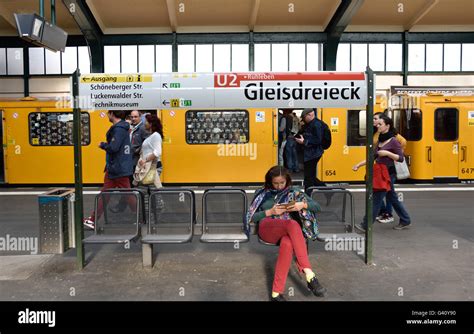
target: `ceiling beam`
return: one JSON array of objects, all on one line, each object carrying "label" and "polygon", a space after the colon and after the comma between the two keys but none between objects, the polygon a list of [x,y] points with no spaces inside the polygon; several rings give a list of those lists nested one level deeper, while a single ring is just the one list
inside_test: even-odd
[{"label": "ceiling beam", "polygon": [[439,0],[428,0],[425,4],[410,20],[405,27],[405,30],[409,30],[413,28],[423,17],[439,3]]},{"label": "ceiling beam", "polygon": [[249,23],[249,31],[254,31],[255,25],[257,20],[258,14],[259,9],[261,0],[254,0],[250,18]]},{"label": "ceiling beam", "polygon": [[12,27],[16,28],[16,23],[14,17],[13,12],[6,8],[4,4],[0,3],[0,16],[4,18]]},{"label": "ceiling beam", "polygon": [[166,0],[166,4],[167,6],[170,25],[172,32],[176,32],[178,24],[177,21],[176,9],[175,2],[174,0]]},{"label": "ceiling beam", "polygon": [[340,4],[340,1],[334,1],[333,4],[328,13],[328,15],[324,21],[322,25],[322,27],[326,28],[331,20],[335,14]]},{"label": "ceiling beam", "polygon": [[86,0],[87,7],[89,8],[92,15],[98,25],[103,33],[105,33],[108,28],[107,27],[103,21],[100,15],[99,11],[95,6],[92,0]]},{"label": "ceiling beam", "polygon": [[104,71],[103,46],[103,33],[88,6],[85,0],[62,0],[62,1],[77,24],[85,38],[90,51],[91,65],[91,73],[100,73]]}]

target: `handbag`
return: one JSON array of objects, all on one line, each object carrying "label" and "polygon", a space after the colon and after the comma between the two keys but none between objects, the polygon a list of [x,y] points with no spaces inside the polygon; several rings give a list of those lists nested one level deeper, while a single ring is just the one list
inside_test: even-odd
[{"label": "handbag", "polygon": [[405,158],[403,162],[394,161],[396,162],[394,162],[396,173],[397,179],[399,180],[408,179],[410,176],[410,172],[408,166],[406,162],[406,160]]},{"label": "handbag", "polygon": [[373,167],[373,191],[376,192],[385,192],[390,191],[391,187],[391,183],[389,174],[387,166],[384,164],[375,163]]},{"label": "handbag", "polygon": [[141,182],[143,185],[147,185],[154,184],[157,172],[156,166],[157,165],[152,163],[147,173],[141,181]]}]

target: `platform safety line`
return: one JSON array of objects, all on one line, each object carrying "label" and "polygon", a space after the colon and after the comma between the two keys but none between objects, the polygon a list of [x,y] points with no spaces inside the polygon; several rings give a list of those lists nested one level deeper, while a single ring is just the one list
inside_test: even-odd
[{"label": "platform safety line", "polygon": [[[404,187],[395,189],[398,192],[449,192],[460,191],[464,192],[469,191],[474,191],[474,187],[450,187],[440,188],[442,187],[434,188],[436,187],[428,188],[402,188]],[[0,196],[28,196],[44,194],[46,191],[14,191],[10,192],[0,192]],[[360,192],[365,192],[365,188],[346,188],[351,192],[357,193]],[[83,191],[83,195],[95,195],[100,193],[100,191]],[[194,190],[194,194],[203,194],[205,190]],[[254,193],[254,190],[246,190],[246,193]],[[232,189],[238,189],[237,187]]]}]

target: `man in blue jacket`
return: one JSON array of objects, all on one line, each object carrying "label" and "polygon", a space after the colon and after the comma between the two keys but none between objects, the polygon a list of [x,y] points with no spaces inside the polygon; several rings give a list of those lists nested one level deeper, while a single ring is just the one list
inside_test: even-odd
[{"label": "man in blue jacket", "polygon": [[305,192],[309,194],[307,189],[312,186],[325,186],[325,184],[316,177],[317,165],[324,152],[322,145],[322,140],[323,130],[321,121],[315,116],[315,110],[306,107],[301,114],[301,118],[305,124],[302,130],[302,134],[295,136],[296,142],[304,146],[303,154],[304,156],[304,182]]},{"label": "man in blue jacket", "polygon": [[[125,120],[125,111],[121,110],[109,110],[108,115],[109,121],[113,124],[108,131],[106,135],[107,142],[101,142],[99,145],[100,148],[106,151],[106,163],[104,181],[104,185],[101,191],[112,188],[130,188],[130,182],[129,178],[133,173],[133,153],[130,140],[129,131],[130,126]],[[103,202],[99,201],[96,215],[93,211],[90,217],[84,219],[84,225],[93,229],[95,226],[95,219],[100,217],[103,212]],[[131,205],[134,203],[128,203]]]}]

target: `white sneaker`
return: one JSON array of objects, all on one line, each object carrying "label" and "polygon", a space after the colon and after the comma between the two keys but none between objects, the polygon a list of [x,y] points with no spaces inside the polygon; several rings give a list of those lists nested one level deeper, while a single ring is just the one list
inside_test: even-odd
[{"label": "white sneaker", "polygon": [[88,217],[83,220],[83,225],[88,228],[94,230],[95,228],[95,222],[90,218],[92,217]]},{"label": "white sneaker", "polygon": [[377,219],[379,223],[386,224],[386,223],[390,223],[394,222],[394,218],[393,216],[388,214],[384,214],[381,219]]}]

